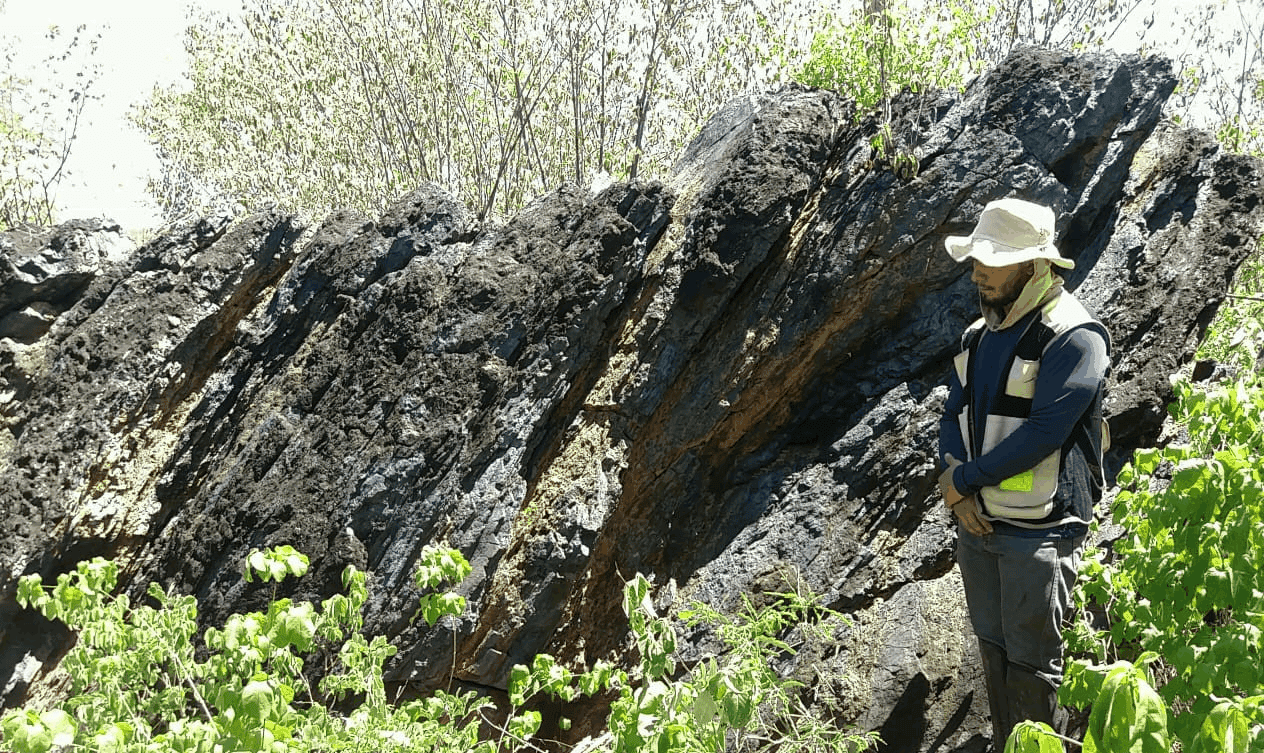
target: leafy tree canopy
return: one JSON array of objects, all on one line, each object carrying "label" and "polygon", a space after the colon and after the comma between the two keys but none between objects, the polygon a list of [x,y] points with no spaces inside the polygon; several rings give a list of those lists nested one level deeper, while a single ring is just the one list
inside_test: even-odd
[{"label": "leafy tree canopy", "polygon": [[[344,0],[247,0],[240,17],[205,17],[186,32],[192,71],[186,84],[156,90],[132,115],[152,140],[167,170],[151,187],[168,220],[217,208],[244,209],[275,203],[316,216],[341,207],[375,212],[425,180],[444,185],[486,217],[512,213],[533,197],[566,182],[662,176],[703,121],[727,100],[793,79],[839,89],[867,107],[898,91],[957,86],[1023,42],[1084,49],[1101,45],[1148,2],[1144,0],[876,0],[830,8],[804,2],[693,0],[391,0],[370,4]],[[1261,120],[1258,74],[1236,88],[1238,110],[1231,113],[1227,72],[1190,61],[1187,97],[1224,93],[1222,138],[1241,149],[1255,142]],[[1227,49],[1258,49],[1258,33],[1247,30],[1225,43]],[[1208,25],[1194,49],[1208,51],[1218,42]]]},{"label": "leafy tree canopy", "polygon": [[154,191],[168,217],[199,211],[218,196],[246,206],[273,201],[318,214],[340,206],[375,211],[425,180],[443,184],[484,215],[512,212],[536,195],[567,181],[584,183],[598,176],[634,177],[661,173],[702,119],[729,98],[783,78],[811,18],[799,5],[761,0],[739,3],[710,0],[395,0],[369,4],[343,0],[251,0],[240,18],[207,18],[188,29],[186,44],[192,65],[188,85],[157,90],[133,115],[173,172]]}]

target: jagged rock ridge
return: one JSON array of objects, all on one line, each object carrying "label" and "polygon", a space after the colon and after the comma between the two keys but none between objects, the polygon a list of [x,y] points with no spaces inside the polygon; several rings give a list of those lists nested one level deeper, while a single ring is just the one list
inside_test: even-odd
[{"label": "jagged rock ridge", "polygon": [[[272,212],[236,221],[207,219],[168,233],[121,259],[109,229],[78,226],[0,240],[0,318],[23,336],[0,341],[0,467],[7,481],[0,493],[7,534],[0,545],[0,676],[10,703],[38,684],[65,640],[14,606],[14,579],[23,572],[55,573],[90,555],[119,556],[133,592],[152,579],[199,596],[207,621],[262,604],[271,592],[242,583],[239,565],[250,548],[288,543],[312,556],[313,571],[296,585],[296,596],[327,596],[346,563],[373,571],[368,629],[401,645],[393,679],[419,687],[454,676],[475,686],[502,687],[509,668],[541,651],[589,661],[625,650],[621,579],[639,571],[676,585],[676,597],[732,606],[737,596],[800,581],[854,618],[853,630],[818,665],[850,680],[836,691],[861,727],[882,730],[889,751],[981,750],[987,712],[951,555],[949,519],[933,498],[935,432],[956,337],[977,312],[968,275],[941,251],[944,234],[968,232],[984,202],[1014,193],[1060,209],[1060,247],[1078,263],[1068,283],[1107,322],[1116,346],[1109,412],[1117,459],[1157,437],[1172,374],[1187,360],[1264,223],[1260,162],[1223,154],[1207,136],[1161,123],[1160,109],[1176,82],[1165,60],[1022,50],[958,95],[896,100],[896,136],[920,158],[915,179],[897,178],[868,146],[878,124],[835,93],[795,88],[736,102],[711,119],[666,184],[617,184],[596,195],[568,188],[541,198],[503,227],[477,229],[469,211],[432,186],[419,189],[377,221],[340,213],[306,236],[292,219]],[[467,619],[425,633],[408,624],[416,597],[408,577],[420,548],[433,540],[457,546],[474,564]],[[91,272],[41,298],[61,272],[34,272],[24,259],[54,257],[72,237],[79,248],[111,248],[77,265]],[[10,316],[43,310],[40,328]]]}]

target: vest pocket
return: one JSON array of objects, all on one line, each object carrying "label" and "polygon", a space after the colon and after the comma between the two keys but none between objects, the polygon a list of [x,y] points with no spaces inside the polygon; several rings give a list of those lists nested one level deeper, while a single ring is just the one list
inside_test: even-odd
[{"label": "vest pocket", "polygon": [[[986,487],[980,492],[986,511],[989,515],[1022,520],[1036,520],[1046,517],[1052,510],[1052,501],[1057,489],[1061,454],[1060,449],[1043,459],[1034,467],[1005,479],[995,486]],[[983,449],[983,454],[990,452],[1002,441],[1023,425],[1025,419],[1016,417],[991,414],[987,418]]]},{"label": "vest pocket", "polygon": [[1034,396],[1036,381],[1039,369],[1039,362],[1018,358],[1014,358],[1006,383],[1005,394],[1015,397],[1031,400]]},{"label": "vest pocket", "polygon": [[954,357],[954,366],[960,385],[965,389],[969,388],[967,375],[969,359],[971,353],[968,349]]}]

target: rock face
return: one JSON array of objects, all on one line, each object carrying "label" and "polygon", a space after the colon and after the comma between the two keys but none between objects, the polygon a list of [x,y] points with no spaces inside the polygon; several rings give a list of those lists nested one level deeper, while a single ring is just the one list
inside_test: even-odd
[{"label": "rock face", "polygon": [[[281,214],[196,222],[131,252],[72,262],[55,238],[74,232],[81,248],[117,248],[117,231],[63,228],[51,237],[0,236],[0,472],[0,681],[11,704],[38,687],[66,640],[14,604],[15,578],[30,571],[52,575],[91,555],[120,557],[132,592],[154,579],[199,598],[206,621],[263,604],[271,590],[242,583],[241,562],[251,548],[288,544],[312,556],[312,572],[293,586],[298,597],[327,597],[347,563],[373,572],[367,627],[400,645],[393,680],[421,688],[454,677],[476,686],[503,687],[509,668],[542,651],[587,662],[626,651],[621,582],[638,571],[675,586],[675,597],[731,607],[741,595],[803,583],[854,619],[846,637],[814,662],[856,724],[881,731],[889,751],[981,750],[988,727],[977,657],[952,559],[953,529],[934,495],[936,433],[952,353],[977,307],[967,271],[946,257],[943,236],[968,233],[985,202],[1011,194],[1050,203],[1060,211],[1059,246],[1077,265],[1067,283],[1106,322],[1115,343],[1109,413],[1117,461],[1157,438],[1172,374],[1190,358],[1238,266],[1264,230],[1264,166],[1222,153],[1208,136],[1161,123],[1160,109],[1176,83],[1167,61],[1022,49],[959,96],[896,100],[895,137],[918,155],[917,177],[897,177],[868,145],[878,126],[835,93],[794,88],[734,103],[710,120],[666,184],[617,184],[596,195],[568,188],[543,197],[502,227],[478,229],[469,211],[432,186],[417,190],[377,221],[340,213],[307,234]],[[461,623],[424,631],[408,625],[417,596],[409,577],[422,546],[438,541],[460,548],[475,568],[461,588],[472,605]]]}]

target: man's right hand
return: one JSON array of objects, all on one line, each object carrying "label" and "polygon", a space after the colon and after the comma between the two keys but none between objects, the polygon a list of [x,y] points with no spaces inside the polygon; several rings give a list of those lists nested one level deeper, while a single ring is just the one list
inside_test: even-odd
[{"label": "man's right hand", "polygon": [[945,455],[945,461],[947,466],[938,479],[938,486],[946,505],[951,508],[966,496],[957,491],[953,479],[953,474],[956,467],[963,464],[950,453]]},{"label": "man's right hand", "polygon": [[966,530],[977,537],[992,533],[993,529],[990,523],[981,516],[981,510],[975,495],[970,495],[953,504],[950,508]]}]

